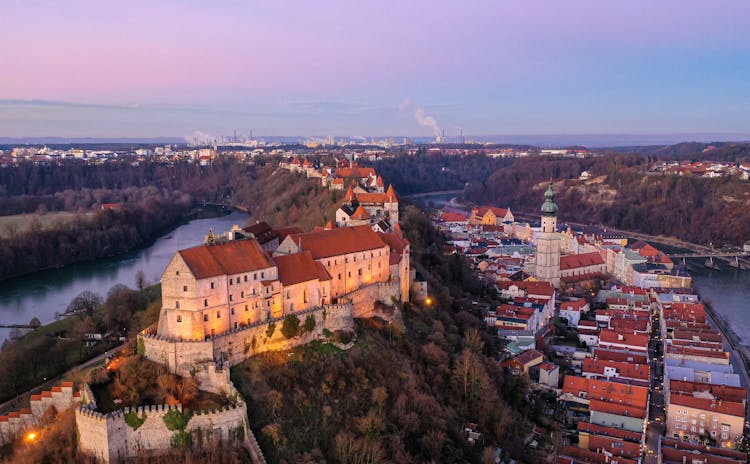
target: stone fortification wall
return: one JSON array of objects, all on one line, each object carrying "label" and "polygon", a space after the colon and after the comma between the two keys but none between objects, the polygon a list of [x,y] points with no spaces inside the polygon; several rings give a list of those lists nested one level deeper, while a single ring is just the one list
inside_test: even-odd
[{"label": "stone fortification wall", "polygon": [[393,282],[377,283],[366,286],[342,296],[344,298],[351,300],[353,308],[353,318],[360,318],[380,317],[391,321],[393,316],[389,316],[386,312],[376,310],[374,302],[378,301],[389,306],[393,305],[393,299],[400,300],[400,286],[398,280]]},{"label": "stone fortification wall", "polygon": [[[154,325],[139,334],[139,345],[147,359],[168,366],[169,371],[185,376],[202,371],[215,361],[223,365],[234,365],[243,361],[254,354],[270,351],[286,350],[313,340],[325,337],[324,331],[353,330],[354,322],[352,317],[353,307],[349,301],[339,304],[327,305],[293,313],[299,318],[301,325],[305,323],[308,316],[314,316],[316,323],[312,331],[288,340],[281,331],[285,316],[239,328],[205,341],[182,341],[156,335]],[[269,329],[273,324],[274,330]]]},{"label": "stone fortification wall", "polygon": [[150,360],[168,366],[169,371],[183,375],[188,375],[195,365],[213,361],[213,343],[209,341],[183,341],[160,336],[155,334],[154,325],[139,334],[139,351],[142,347],[144,356]]},{"label": "stone fortification wall", "polygon": [[[158,405],[124,409],[106,415],[92,410],[87,407],[79,407],[76,411],[76,424],[78,429],[80,450],[106,463],[113,462],[150,452],[155,454],[170,448],[176,432],[168,428],[164,418],[172,410],[183,411],[181,406]],[[234,405],[221,409],[193,413],[185,430],[195,441],[206,440],[221,440],[225,441],[238,440],[248,440],[252,443],[254,439],[246,423],[247,412],[245,403],[241,401]],[[129,414],[134,414],[143,421],[136,429],[128,424],[125,417]]]},{"label": "stone fortification wall", "polygon": [[[300,326],[304,325],[307,318],[312,315],[315,319],[315,328],[311,331],[299,336],[288,339],[282,334],[281,330],[286,316],[274,319],[268,322],[259,323],[224,334],[213,339],[215,359],[231,366],[239,363],[253,355],[269,351],[287,350],[325,337],[325,331],[348,330],[354,329],[351,304],[346,303],[334,305],[327,305],[293,313],[300,320]],[[275,325],[273,332],[269,335],[271,325]]]},{"label": "stone fortification wall", "polygon": [[43,391],[39,394],[31,395],[29,408],[25,408],[18,411],[11,412],[6,415],[0,417],[0,445],[10,443],[27,430],[37,426],[46,414],[53,411],[58,413],[68,409],[71,405],[76,404],[80,401],[80,395],[74,392],[73,384],[69,382],[63,382],[60,386],[53,386],[51,390]]}]

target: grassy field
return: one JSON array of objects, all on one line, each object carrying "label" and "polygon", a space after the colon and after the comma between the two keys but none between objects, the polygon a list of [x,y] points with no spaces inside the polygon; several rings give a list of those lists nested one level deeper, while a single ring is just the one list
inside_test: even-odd
[{"label": "grassy field", "polygon": [[34,218],[38,219],[43,229],[49,228],[54,224],[61,221],[63,222],[72,220],[76,215],[76,213],[68,212],[50,212],[42,214],[37,213],[31,214],[24,214],[5,216],[0,216],[0,238],[7,237],[11,229],[15,228],[16,231],[20,233],[28,230],[31,222]]}]

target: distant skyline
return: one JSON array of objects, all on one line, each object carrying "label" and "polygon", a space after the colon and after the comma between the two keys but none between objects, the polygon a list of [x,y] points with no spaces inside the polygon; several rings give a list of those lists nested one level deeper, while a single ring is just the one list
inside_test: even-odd
[{"label": "distant skyline", "polygon": [[646,138],[677,134],[731,138],[748,138],[750,119],[750,2],[737,0],[721,2],[682,0],[612,2],[540,0],[523,2],[359,1],[260,2],[236,0],[181,0],[109,2],[90,0],[11,0],[3,4],[0,25],[0,137],[189,137],[196,133],[227,135],[235,131],[260,135],[339,135],[427,137],[445,129],[446,135],[523,134],[640,134]]}]

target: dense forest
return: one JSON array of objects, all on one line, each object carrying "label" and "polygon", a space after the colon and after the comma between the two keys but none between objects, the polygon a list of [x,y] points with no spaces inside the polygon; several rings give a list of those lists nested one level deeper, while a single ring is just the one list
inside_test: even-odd
[{"label": "dense forest", "polygon": [[[0,169],[0,216],[28,213],[21,223],[7,222],[0,231],[0,280],[36,271],[99,258],[110,257],[143,246],[187,218],[201,202],[230,202],[248,207],[257,203],[257,185],[258,171],[264,168],[230,159],[224,159],[206,167],[186,162],[167,163],[124,160],[97,165],[74,161],[46,165],[30,163]],[[52,214],[61,211],[73,213],[73,217],[57,218]],[[120,208],[102,209],[104,203],[120,203]]]},{"label": "dense forest", "polygon": [[744,142],[714,142],[710,143],[688,142],[664,146],[646,146],[624,147],[612,149],[614,151],[622,153],[636,153],[650,156],[656,159],[685,160],[694,161],[719,161],[746,162],[750,161],[750,143]]},{"label": "dense forest", "polygon": [[393,184],[398,193],[405,195],[434,191],[463,189],[466,183],[472,181],[483,181],[491,174],[501,168],[512,164],[512,160],[508,159],[487,157],[483,155],[461,156],[449,156],[438,153],[429,152],[422,148],[414,155],[400,155],[394,158],[387,158],[371,164],[384,179]]},{"label": "dense forest", "polygon": [[[405,304],[403,308],[404,324],[386,324],[375,321],[358,322],[358,338],[352,350],[341,351],[329,345],[314,344],[287,352],[262,354],[232,368],[232,378],[247,400],[250,423],[269,461],[273,463],[303,463],[322,462],[347,463],[488,462],[497,445],[507,454],[528,462],[538,462],[539,457],[523,446],[541,406],[527,399],[527,385],[523,378],[505,376],[492,354],[496,351],[492,338],[483,331],[481,317],[470,310],[470,299],[486,290],[459,256],[446,256],[441,252],[444,241],[423,213],[410,206],[404,209],[402,225],[411,244],[416,267],[428,280],[436,302],[431,306]],[[483,437],[480,444],[473,446],[466,442],[464,428],[470,423],[476,424]]]},{"label": "dense forest", "polygon": [[[514,211],[536,213],[542,201],[542,193],[549,178],[556,180],[557,199],[562,219],[586,224],[598,224],[656,235],[674,236],[695,243],[720,245],[729,244],[740,245],[750,238],[750,184],[735,178],[708,179],[689,176],[646,175],[647,159],[636,155],[614,155],[590,159],[559,159],[537,158],[519,159],[511,166],[495,171],[485,182],[472,182],[465,192],[466,199],[474,203],[510,206]],[[591,171],[593,178],[587,181],[577,180],[583,170]]]},{"label": "dense forest", "polygon": [[275,227],[298,226],[305,230],[310,230],[317,226],[322,226],[329,220],[335,220],[335,212],[341,205],[344,193],[330,190],[322,186],[318,180],[309,180],[302,174],[276,168],[274,164],[270,163],[258,171],[258,179],[250,186],[247,196],[248,200],[243,203],[250,208],[252,221],[266,221]]}]

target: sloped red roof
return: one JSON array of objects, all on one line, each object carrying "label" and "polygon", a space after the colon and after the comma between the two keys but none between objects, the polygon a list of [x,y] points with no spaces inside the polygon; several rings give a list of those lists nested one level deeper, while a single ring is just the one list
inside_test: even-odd
[{"label": "sloped red roof", "polygon": [[509,209],[490,206],[481,206],[477,208],[478,212],[477,212],[479,216],[484,216],[487,212],[492,211],[495,216],[501,218],[507,215]]},{"label": "sloped red roof", "polygon": [[292,285],[303,282],[319,279],[321,274],[318,264],[313,259],[310,251],[304,251],[299,253],[287,255],[278,256],[274,258],[278,268],[279,281],[284,285]]},{"label": "sloped red roof", "polygon": [[203,245],[183,250],[178,252],[196,279],[200,279],[222,275],[233,275],[271,267],[273,263],[262,249],[255,239],[239,240],[213,245]]},{"label": "sloped red roof", "polygon": [[294,234],[290,235],[294,242],[301,245],[302,249],[311,251],[313,258],[318,259],[334,256],[386,247],[386,245],[380,237],[371,229],[369,225],[363,225],[359,226],[338,228],[328,231]]},{"label": "sloped red roof", "polygon": [[444,222],[467,222],[467,217],[459,213],[450,211],[445,211],[440,214],[440,220]]},{"label": "sloped red roof", "polygon": [[581,311],[589,303],[583,298],[576,301],[571,301],[563,302],[560,307],[561,310],[574,311]]},{"label": "sloped red roof", "polygon": [[677,392],[670,393],[670,404],[679,405],[707,411],[715,411],[721,413],[744,418],[745,414],[745,405],[739,402],[723,401],[718,401],[707,398],[696,397],[691,395]]},{"label": "sloped red roof", "polygon": [[603,329],[600,333],[600,343],[603,344],[607,343],[624,345],[641,349],[647,349],[649,340],[649,334],[642,334],[634,333],[631,331]]},{"label": "sloped red roof", "polygon": [[351,219],[360,220],[366,220],[370,218],[370,216],[366,211],[362,205],[360,205],[351,216]]},{"label": "sloped red roof", "polygon": [[627,362],[606,360],[605,359],[585,358],[583,364],[583,372],[603,375],[605,367],[617,369],[619,376],[629,378],[640,380],[649,380],[650,369],[647,364],[635,364]]},{"label": "sloped red roof", "polygon": [[581,268],[585,267],[606,264],[598,252],[592,252],[590,253],[586,253],[574,255],[560,256],[560,269],[564,270]]}]

